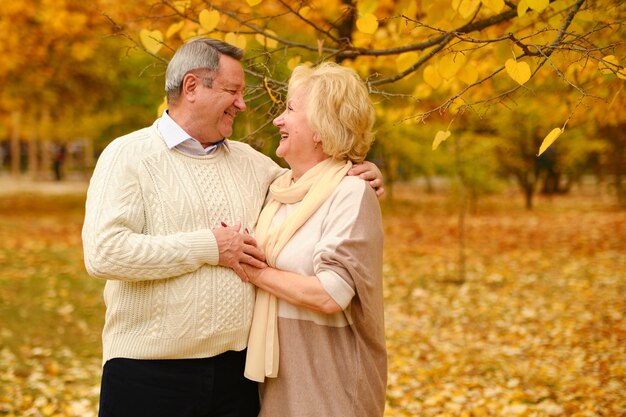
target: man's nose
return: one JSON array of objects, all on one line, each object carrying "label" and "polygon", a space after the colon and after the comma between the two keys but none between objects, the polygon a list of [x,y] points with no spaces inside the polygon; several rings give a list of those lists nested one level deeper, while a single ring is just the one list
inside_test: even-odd
[{"label": "man's nose", "polygon": [[246,107],[245,100],[242,93],[239,93],[236,99],[234,104],[239,110],[240,111],[245,111],[247,106]]}]

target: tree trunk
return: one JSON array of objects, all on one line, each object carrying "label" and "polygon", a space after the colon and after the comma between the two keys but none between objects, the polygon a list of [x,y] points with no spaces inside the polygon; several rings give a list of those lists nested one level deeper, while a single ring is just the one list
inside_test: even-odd
[{"label": "tree trunk", "polygon": [[31,180],[37,180],[39,171],[38,160],[38,154],[37,127],[37,123],[33,122],[31,128],[29,139],[27,143],[28,148],[28,164],[27,169],[28,175]]},{"label": "tree trunk", "polygon": [[533,209],[533,187],[531,186],[526,186],[524,190],[525,198],[525,207],[528,211]]},{"label": "tree trunk", "polygon": [[[342,0],[342,2],[345,6],[345,12],[340,21],[338,25],[336,26],[338,33],[340,41],[346,46],[352,44],[352,35],[356,20],[356,11],[357,9],[355,0]],[[341,57],[336,58],[337,63],[341,63],[345,58]]]},{"label": "tree trunk", "polygon": [[94,149],[93,144],[93,140],[87,137],[84,141],[84,170],[83,175],[88,179],[90,178],[95,164]]},{"label": "tree trunk", "polygon": [[10,153],[11,157],[11,173],[13,177],[18,177],[20,174],[21,157],[20,140],[21,116],[21,112],[18,110],[14,110],[12,113],[12,124],[11,147]]},{"label": "tree trunk", "polygon": [[41,142],[40,150],[41,158],[41,176],[47,180],[51,178],[50,172],[52,165],[52,157],[51,153],[52,149],[52,144],[49,140],[45,140]]}]

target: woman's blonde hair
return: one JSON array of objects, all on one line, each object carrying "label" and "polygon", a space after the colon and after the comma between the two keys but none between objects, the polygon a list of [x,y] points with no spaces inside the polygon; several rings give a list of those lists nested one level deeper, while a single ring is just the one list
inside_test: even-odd
[{"label": "woman's blonde hair", "polygon": [[372,130],[375,118],[375,112],[366,86],[355,71],[331,62],[327,62],[314,67],[302,65],[295,68],[289,81],[288,98],[296,89],[303,88],[306,93],[304,105],[307,113],[307,119],[309,126],[316,134],[321,141],[325,153],[335,159],[342,160],[349,160],[357,164],[364,160],[374,139],[374,134]]}]

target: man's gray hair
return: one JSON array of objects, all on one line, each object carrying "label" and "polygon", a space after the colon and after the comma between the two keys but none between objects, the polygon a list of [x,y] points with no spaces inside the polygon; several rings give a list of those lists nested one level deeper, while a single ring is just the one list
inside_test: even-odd
[{"label": "man's gray hair", "polygon": [[220,55],[226,55],[239,61],[243,58],[244,52],[242,49],[228,43],[219,40],[208,38],[196,38],[184,44],[177,50],[167,66],[165,81],[165,89],[168,103],[174,103],[180,96],[182,89],[182,84],[184,76],[191,71],[196,70],[207,70],[213,74],[218,68],[219,64]]}]

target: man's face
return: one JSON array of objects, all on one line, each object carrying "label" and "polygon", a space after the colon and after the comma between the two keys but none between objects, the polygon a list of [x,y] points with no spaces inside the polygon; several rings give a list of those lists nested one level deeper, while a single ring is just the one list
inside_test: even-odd
[{"label": "man's face", "polygon": [[199,139],[203,142],[215,142],[232,135],[234,119],[237,113],[246,109],[243,94],[245,83],[244,72],[240,62],[233,58],[222,55],[217,73],[210,88],[204,85],[199,86],[198,97],[198,112],[195,116],[199,117],[202,125],[203,137]]}]

